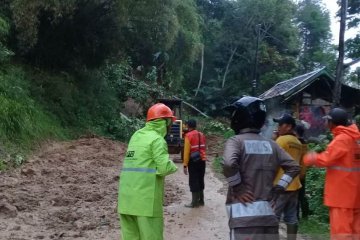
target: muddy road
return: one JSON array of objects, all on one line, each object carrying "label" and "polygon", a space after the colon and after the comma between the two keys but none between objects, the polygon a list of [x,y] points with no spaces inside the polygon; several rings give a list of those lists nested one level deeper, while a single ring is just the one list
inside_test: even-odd
[{"label": "muddy road", "polygon": [[[0,174],[0,239],[15,240],[42,239],[79,239],[83,240],[96,239],[120,239],[120,230],[116,210],[119,172],[121,167],[121,161],[127,145],[121,143],[102,138],[85,138],[74,141],[46,143],[38,152],[34,153],[22,167]],[[184,208],[184,204],[190,201],[190,194],[187,182],[187,177],[182,172],[182,166],[178,164],[179,168],[178,172],[168,177],[166,183],[166,193],[164,213],[165,221],[165,239],[171,240],[198,239],[228,239],[227,221],[224,204],[224,185],[213,173],[209,163],[206,176],[205,206],[197,209]],[[219,146],[216,138],[210,138],[209,145]]]}]

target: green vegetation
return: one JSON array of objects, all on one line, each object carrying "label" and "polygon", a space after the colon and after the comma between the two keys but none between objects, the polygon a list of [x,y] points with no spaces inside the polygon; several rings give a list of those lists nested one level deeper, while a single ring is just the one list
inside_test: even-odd
[{"label": "green vegetation", "polygon": [[222,135],[225,133],[223,132],[232,131],[227,125],[223,123],[216,120],[210,119],[202,119],[199,121],[200,129],[200,130],[206,133],[207,134],[211,134]]},{"label": "green vegetation", "polygon": [[306,174],[306,193],[308,197],[309,207],[313,214],[313,219],[316,220],[321,223],[328,223],[329,221],[328,208],[323,205],[324,184],[325,182],[325,172],[326,170],[322,168],[309,168]]},{"label": "green vegetation", "polygon": [[63,138],[68,134],[65,130],[61,128],[60,123],[56,117],[44,109],[43,106],[34,100],[31,95],[31,87],[25,73],[21,68],[6,65],[0,69],[0,137],[1,141],[0,164],[0,170],[6,169],[7,167],[18,166],[24,161],[26,153],[37,143],[50,138]]},{"label": "green vegetation", "polygon": [[12,55],[13,55],[13,52],[12,52],[6,47],[4,43],[9,33],[10,27],[9,23],[1,16],[1,13],[0,15],[0,63],[6,60]]},{"label": "green vegetation", "polygon": [[221,157],[217,157],[215,158],[214,158],[212,166],[214,170],[218,173],[222,173],[223,170],[221,162],[222,162],[223,158]]},{"label": "green vegetation", "polygon": [[325,223],[319,222],[318,219],[314,219],[311,215],[308,219],[300,219],[299,229],[299,233],[304,234],[310,237],[310,239],[330,239],[329,229],[329,225]]},{"label": "green vegetation", "polygon": [[[330,29],[329,14],[317,0],[303,0],[299,1],[255,0],[230,1],[222,0],[170,0],[165,2],[157,0],[150,0],[139,2],[128,0],[75,0],[71,1],[55,0],[15,0],[3,1],[0,10],[0,61],[23,68],[30,82],[34,101],[40,101],[45,109],[52,113],[65,127],[69,125],[81,131],[93,131],[93,126],[97,126],[95,130],[101,132],[105,125],[114,122],[113,113],[123,109],[122,103],[130,97],[146,107],[158,97],[167,97],[175,95],[189,101],[208,114],[214,116],[222,115],[219,109],[234,98],[243,94],[250,94],[254,77],[258,80],[256,90],[260,93],[279,81],[322,65],[327,65],[333,71],[336,57],[330,42]],[[350,3],[352,13],[356,12],[358,5]],[[201,58],[206,63],[203,67]],[[194,98],[194,92],[198,93]]]},{"label": "green vegetation", "polygon": [[[323,205],[323,199],[326,168],[309,168],[306,173],[306,192],[308,199],[310,210],[312,214],[308,220],[303,220],[301,223],[301,231],[312,234],[323,234],[328,233],[329,219],[328,208]],[[329,132],[323,139],[320,143],[309,143],[308,146],[310,151],[320,152],[324,151],[331,140],[332,136]]]},{"label": "green vegetation", "polygon": [[[190,102],[210,116],[223,116],[221,108],[241,95],[251,93],[252,79],[257,78],[257,94],[274,84],[298,73],[303,73],[321,65],[334,69],[335,55],[330,42],[329,15],[316,0],[291,1],[259,0],[228,1],[224,0],[170,0],[165,2],[157,0],[138,1],[126,0],[75,0],[71,1],[55,0],[14,0],[1,2],[0,11],[0,170],[20,165],[26,160],[26,155],[43,141],[50,139],[68,139],[90,134],[96,134],[126,142],[134,131],[144,125],[145,110],[158,98],[177,96]],[[321,195],[323,176],[323,170],[311,169],[309,173],[311,204],[321,219],[327,219],[326,211],[322,209]],[[209,134],[223,135],[225,140],[234,134],[226,124],[213,120],[199,118],[201,130]],[[129,109],[125,107],[125,102],[130,99],[141,107],[137,113],[124,117]],[[357,41],[350,43],[351,56],[357,56]],[[357,12],[359,6],[350,2],[350,14]],[[326,146],[318,144],[310,148],[320,151]],[[219,170],[221,157],[214,160],[214,166]],[[352,25],[359,20],[354,16]]]}]

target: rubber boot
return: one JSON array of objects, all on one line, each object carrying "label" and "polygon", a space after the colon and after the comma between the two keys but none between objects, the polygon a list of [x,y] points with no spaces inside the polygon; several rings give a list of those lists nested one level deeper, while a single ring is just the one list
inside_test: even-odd
[{"label": "rubber boot", "polygon": [[287,226],[287,240],[296,240],[298,228],[298,224],[286,224]]},{"label": "rubber boot", "polygon": [[200,206],[204,206],[205,205],[204,202],[204,191],[200,191],[202,192],[199,192],[199,204]]},{"label": "rubber boot", "polygon": [[199,192],[192,192],[192,200],[190,204],[185,204],[185,207],[191,208],[195,208],[199,207]]}]

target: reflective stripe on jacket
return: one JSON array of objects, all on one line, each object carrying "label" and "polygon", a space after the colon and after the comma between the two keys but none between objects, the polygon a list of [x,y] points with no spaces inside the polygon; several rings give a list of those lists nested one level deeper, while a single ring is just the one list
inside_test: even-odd
[{"label": "reflective stripe on jacket", "polygon": [[350,208],[360,208],[360,134],[355,124],[347,127],[343,126],[338,126],[333,129],[334,138],[325,151],[319,154],[315,154],[313,153],[305,155],[304,160],[305,164],[310,165],[314,165],[320,167],[327,167],[325,182],[324,197],[324,204],[329,207]]},{"label": "reflective stripe on jacket", "polygon": [[[276,140],[276,143],[290,155],[293,159],[295,161],[296,161],[299,165],[301,160],[303,152],[303,147],[300,141],[293,135],[281,135],[283,136],[279,136]],[[299,176],[296,176],[286,189],[286,191],[293,191],[297,190],[301,188],[301,184]],[[281,177],[284,173],[283,169],[280,168],[274,182],[275,186],[279,181]]]},{"label": "reflective stripe on jacket", "polygon": [[[240,134],[230,138],[225,144],[223,159],[223,171],[229,186],[226,201],[226,205],[232,209],[229,221],[230,228],[243,227],[268,226],[278,226],[278,220],[273,212],[268,211],[269,202],[272,198],[271,191],[276,174],[280,166],[284,169],[287,177],[292,179],[299,174],[300,168],[298,164],[282,149],[273,141],[260,136],[254,129],[243,129]],[[240,209],[238,204],[237,197],[246,191],[251,191],[255,199],[254,205],[248,205]],[[257,204],[263,205],[261,210]]]},{"label": "reflective stripe on jacket", "polygon": [[248,219],[253,219],[260,216],[261,220],[259,221],[255,221],[250,225],[253,227],[257,226],[261,227],[270,226],[277,226],[278,222],[273,209],[269,201],[254,201],[256,202],[248,203],[245,205],[241,203],[228,204],[226,207],[228,216],[230,219],[229,224],[229,228],[245,227],[249,227]]},{"label": "reflective stripe on jacket", "polygon": [[118,209],[118,213],[131,215],[153,217],[163,217],[164,182],[164,177],[169,174],[174,173],[177,169],[176,165],[169,159],[168,149],[164,137],[166,134],[166,124],[165,120],[161,119],[147,122],[145,127],[135,132],[131,138],[123,164],[119,182]]},{"label": "reflective stripe on jacket", "polygon": [[[190,154],[194,152],[199,151],[199,139],[200,141],[200,149],[201,159],[205,161],[206,159],[206,140],[204,134],[196,130],[189,131],[191,132],[186,133],[184,143],[184,158],[183,165],[187,167],[190,159]],[[199,133],[200,135],[200,140],[199,137]]]}]

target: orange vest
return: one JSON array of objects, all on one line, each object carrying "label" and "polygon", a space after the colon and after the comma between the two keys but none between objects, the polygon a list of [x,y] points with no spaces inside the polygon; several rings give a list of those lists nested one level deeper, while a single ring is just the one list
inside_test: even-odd
[{"label": "orange vest", "polygon": [[[189,140],[191,146],[190,149],[190,153],[192,153],[200,150],[200,151],[202,159],[205,159],[205,139],[204,134],[196,130],[194,130],[187,133],[186,136]],[[199,141],[200,139],[200,143]],[[200,145],[200,149],[199,148]]]},{"label": "orange vest", "polygon": [[327,167],[325,182],[324,199],[324,204],[329,207],[348,208],[360,208],[360,134],[356,126],[354,124],[348,127],[338,126],[333,129],[334,138],[325,151],[319,154],[314,155],[310,154],[305,155],[304,162],[308,165],[315,165],[321,167]]},{"label": "orange vest", "polygon": [[184,148],[184,160],[183,162],[184,166],[187,166],[189,161],[190,154],[194,152],[199,151],[199,144],[200,146],[200,153],[202,160],[206,161],[206,142],[204,134],[196,130],[192,130],[192,131],[186,133],[185,137]]}]

